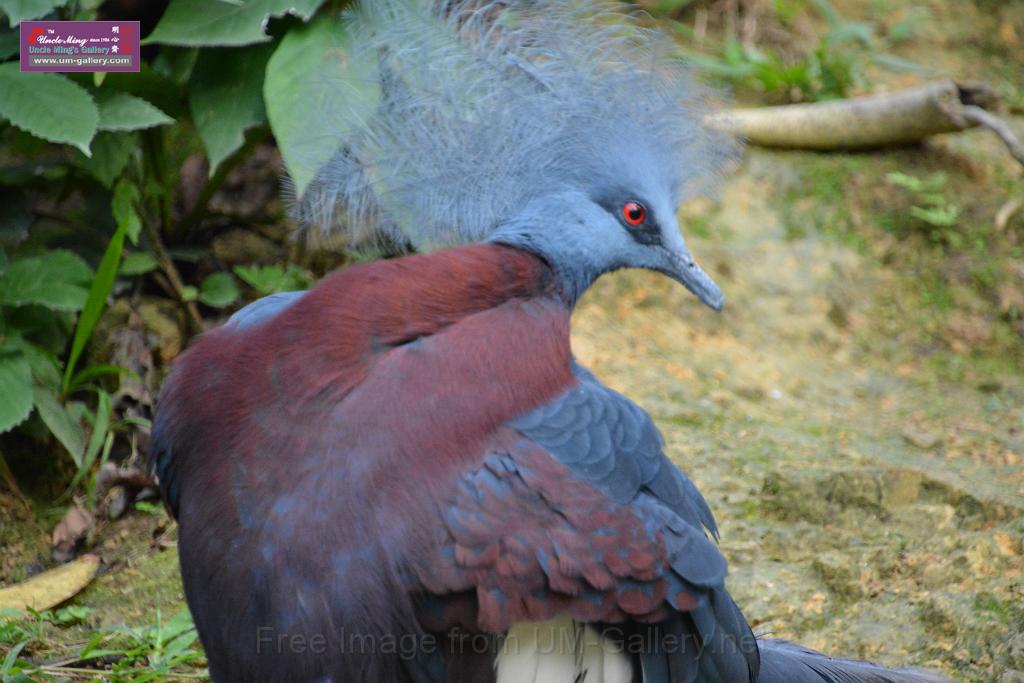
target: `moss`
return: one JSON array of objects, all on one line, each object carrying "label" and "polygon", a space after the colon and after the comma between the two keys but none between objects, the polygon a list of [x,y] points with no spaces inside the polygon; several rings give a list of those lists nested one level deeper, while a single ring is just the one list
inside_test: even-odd
[{"label": "moss", "polygon": [[918,607],[918,618],[929,633],[936,637],[946,639],[958,635],[959,629],[954,617],[950,611],[934,600],[926,600]]},{"label": "moss", "polygon": [[767,514],[781,520],[801,520],[818,523],[825,523],[830,518],[828,502],[819,493],[813,482],[790,479],[773,472],[764,479],[761,492],[760,508]]}]

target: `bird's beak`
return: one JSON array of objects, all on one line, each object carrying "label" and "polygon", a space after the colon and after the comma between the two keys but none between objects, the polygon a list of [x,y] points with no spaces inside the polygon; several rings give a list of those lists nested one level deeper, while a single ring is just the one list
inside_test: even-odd
[{"label": "bird's beak", "polygon": [[661,247],[664,251],[664,260],[668,263],[662,272],[682,284],[705,304],[716,311],[722,310],[724,303],[724,295],[721,289],[701,267],[697,264],[685,243],[681,233],[677,230],[671,230],[664,240],[665,244]]}]

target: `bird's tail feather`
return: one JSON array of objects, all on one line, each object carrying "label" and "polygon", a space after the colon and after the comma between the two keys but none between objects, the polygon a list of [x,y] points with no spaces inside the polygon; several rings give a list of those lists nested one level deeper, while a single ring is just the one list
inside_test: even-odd
[{"label": "bird's tail feather", "polygon": [[954,683],[952,679],[937,673],[913,669],[889,669],[872,663],[832,658],[820,653],[781,640],[759,640],[761,665],[757,683]]}]

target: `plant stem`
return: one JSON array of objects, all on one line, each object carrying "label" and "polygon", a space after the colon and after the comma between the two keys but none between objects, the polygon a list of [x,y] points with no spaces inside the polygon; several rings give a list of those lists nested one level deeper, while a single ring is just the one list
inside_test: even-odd
[{"label": "plant stem", "polygon": [[183,305],[189,318],[191,332],[200,332],[202,328],[202,319],[198,309],[194,302],[185,300],[184,295],[184,283],[172,259],[164,246],[159,230],[155,226],[152,221],[144,221],[144,228],[152,250],[161,270],[166,277],[175,295]]},{"label": "plant stem", "polygon": [[31,508],[29,500],[20,489],[15,478],[6,461],[1,451],[0,454],[0,477],[7,485],[13,494],[29,509]]}]

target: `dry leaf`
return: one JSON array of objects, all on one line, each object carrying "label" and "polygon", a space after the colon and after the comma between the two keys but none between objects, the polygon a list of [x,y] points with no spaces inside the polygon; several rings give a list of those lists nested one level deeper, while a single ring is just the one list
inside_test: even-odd
[{"label": "dry leaf", "polygon": [[100,559],[97,555],[86,554],[66,564],[39,574],[19,583],[0,589],[0,609],[10,609],[23,610],[30,608],[37,610],[46,610],[65,602],[86,587],[97,574],[100,564]]},{"label": "dry leaf", "polygon": [[54,559],[63,562],[69,560],[74,557],[75,551],[93,527],[94,521],[93,515],[76,503],[69,507],[64,517],[54,530],[52,537],[52,542]]}]

